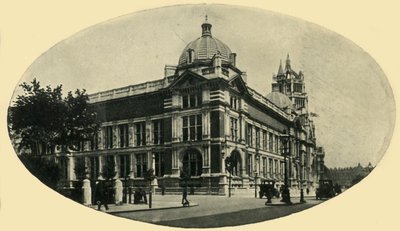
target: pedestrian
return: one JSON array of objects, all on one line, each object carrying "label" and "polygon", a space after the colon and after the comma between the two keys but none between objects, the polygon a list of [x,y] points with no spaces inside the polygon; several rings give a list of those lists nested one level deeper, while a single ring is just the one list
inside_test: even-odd
[{"label": "pedestrian", "polygon": [[109,208],[107,202],[108,198],[108,194],[107,189],[106,189],[103,181],[99,181],[96,187],[96,198],[99,212],[101,209],[101,205],[105,205],[104,206],[107,211]]},{"label": "pedestrian", "polygon": [[147,198],[145,190],[142,188],[140,188],[141,195],[142,199],[143,200],[146,205],[147,203]]},{"label": "pedestrian", "polygon": [[307,195],[308,195],[310,191],[308,187],[306,190]]},{"label": "pedestrian", "polygon": [[187,187],[188,186],[184,187],[182,195],[182,205],[185,206],[189,206],[189,201],[187,199],[188,190],[187,192]]}]

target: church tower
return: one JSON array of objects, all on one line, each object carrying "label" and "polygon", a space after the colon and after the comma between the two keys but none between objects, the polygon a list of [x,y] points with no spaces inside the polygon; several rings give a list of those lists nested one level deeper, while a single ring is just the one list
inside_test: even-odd
[{"label": "church tower", "polygon": [[279,92],[288,96],[291,101],[296,112],[299,114],[308,113],[308,97],[305,91],[304,74],[300,71],[297,73],[292,69],[289,54],[287,56],[284,69],[282,66],[282,61],[281,61],[278,69],[278,73],[273,75],[272,92]]}]

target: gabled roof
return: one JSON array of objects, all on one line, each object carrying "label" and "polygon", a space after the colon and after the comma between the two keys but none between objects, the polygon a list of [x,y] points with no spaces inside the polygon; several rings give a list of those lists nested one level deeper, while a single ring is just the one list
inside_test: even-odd
[{"label": "gabled roof", "polygon": [[241,93],[242,94],[249,94],[249,92],[247,86],[242,77],[238,74],[231,78],[228,83],[231,88]]},{"label": "gabled roof", "polygon": [[208,79],[192,71],[188,70],[186,70],[169,85],[169,88],[172,89],[176,88],[192,86],[197,84],[206,82]]}]

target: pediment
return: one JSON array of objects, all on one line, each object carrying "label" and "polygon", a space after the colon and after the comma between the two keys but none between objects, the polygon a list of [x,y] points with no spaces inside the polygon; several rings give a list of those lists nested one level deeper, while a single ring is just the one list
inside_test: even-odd
[{"label": "pediment", "polygon": [[193,87],[197,86],[207,81],[207,79],[193,72],[189,71],[185,71],[182,75],[177,78],[173,83],[171,83],[170,87],[174,89],[186,88]]},{"label": "pediment", "polygon": [[229,84],[230,88],[238,92],[243,94],[248,92],[246,84],[240,75],[236,75],[236,76],[232,78],[229,82]]}]

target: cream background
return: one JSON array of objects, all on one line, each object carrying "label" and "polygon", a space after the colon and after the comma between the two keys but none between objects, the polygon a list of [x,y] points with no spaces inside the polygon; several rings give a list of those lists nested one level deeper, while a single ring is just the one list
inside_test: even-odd
[{"label": "cream background", "polygon": [[[6,128],[6,120],[7,108],[14,89],[20,78],[29,65],[41,54],[60,41],[92,25],[135,11],[157,7],[185,3],[197,3],[208,2],[250,6],[266,9],[293,16],[318,24],[340,34],[353,41],[371,55],[381,67],[387,76],[397,99],[399,95],[399,80],[400,72],[397,58],[400,50],[398,24],[400,20],[397,10],[400,6],[394,1],[383,0],[368,4],[363,1],[337,1],[323,2],[308,0],[299,2],[293,1],[239,1],[152,1],[146,4],[130,1],[116,1],[112,3],[99,3],[95,1],[52,1],[38,0],[33,2],[25,1],[0,1],[0,55],[1,97],[0,101],[1,123],[0,140],[1,144],[0,165],[0,230],[51,230],[90,229],[103,230],[118,229],[173,230],[170,228],[132,221],[96,212],[68,200],[64,200],[62,196],[50,190],[26,171],[15,155],[10,143]],[[397,165],[400,159],[396,152],[400,146],[393,140],[399,140],[399,132],[396,128],[388,151],[374,171],[363,181],[340,196],[311,209],[284,218],[245,226],[248,230],[268,229],[291,230],[336,230],[340,229],[385,230],[396,230],[400,227],[398,219],[400,202],[395,192],[399,190],[399,186],[390,182],[396,182],[399,171]],[[243,226],[224,229],[243,230]],[[391,192],[384,192],[385,188],[390,188]]]}]

